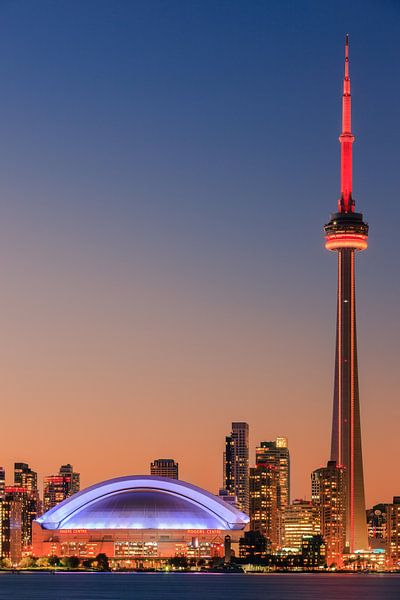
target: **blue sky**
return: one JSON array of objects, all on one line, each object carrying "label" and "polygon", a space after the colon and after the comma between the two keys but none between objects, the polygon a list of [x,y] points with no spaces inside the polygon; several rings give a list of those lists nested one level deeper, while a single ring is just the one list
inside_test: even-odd
[{"label": "blue sky", "polygon": [[[323,249],[323,226],[336,206],[339,190],[340,99],[345,35],[349,31],[354,133],[354,198],[370,225],[370,248],[358,261],[358,308],[361,387],[369,489],[383,490],[389,500],[394,483],[375,479],[378,466],[374,445],[383,435],[395,453],[400,328],[398,314],[400,286],[396,227],[400,218],[399,187],[400,23],[398,2],[288,2],[191,1],[85,2],[0,2],[0,272],[3,284],[0,313],[4,344],[1,350],[6,415],[15,424],[15,407],[34,411],[33,422],[21,426],[30,451],[19,457],[21,425],[13,425],[0,451],[5,460],[27,459],[44,472],[68,460],[98,479],[103,471],[82,456],[86,445],[99,443],[95,434],[86,434],[95,413],[97,436],[129,435],[136,418],[141,430],[130,457],[118,453],[113,462],[104,456],[104,476],[144,471],[155,453],[177,456],[187,479],[215,489],[219,484],[221,444],[232,420],[249,420],[253,441],[288,434],[295,462],[294,488],[299,495],[308,494],[308,472],[328,458],[332,387],[335,304],[335,258]],[[72,432],[70,457],[57,450],[51,467],[48,456],[58,446],[60,433],[49,426],[47,442],[38,446],[31,433],[54,417],[55,403],[81,413],[83,422]],[[207,459],[214,466],[204,473],[199,457],[184,458],[197,426],[208,432]],[[164,431],[165,419],[171,419],[184,435]],[[319,424],[310,437],[310,417]]]}]

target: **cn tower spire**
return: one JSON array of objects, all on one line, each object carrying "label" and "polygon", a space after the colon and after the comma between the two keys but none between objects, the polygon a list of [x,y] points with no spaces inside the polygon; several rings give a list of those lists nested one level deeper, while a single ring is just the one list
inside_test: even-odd
[{"label": "cn tower spire", "polygon": [[349,71],[349,37],[347,33],[345,48],[345,69],[343,86],[342,107],[342,132],[339,138],[341,145],[341,196],[339,202],[339,211],[345,213],[354,212],[355,203],[352,197],[352,145],[355,139],[351,130],[351,95]]}]

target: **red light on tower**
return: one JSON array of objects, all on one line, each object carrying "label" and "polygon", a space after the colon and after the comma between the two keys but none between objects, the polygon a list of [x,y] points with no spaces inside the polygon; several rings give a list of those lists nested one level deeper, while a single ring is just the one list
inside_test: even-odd
[{"label": "red light on tower", "polygon": [[367,249],[368,244],[366,235],[360,234],[343,233],[341,234],[331,234],[326,236],[325,248],[329,250],[334,251],[339,250],[343,248],[350,248],[358,251],[362,251]]},{"label": "red light on tower", "polygon": [[351,131],[351,95],[349,71],[349,38],[347,34],[345,49],[345,70],[343,86],[342,107],[342,132],[339,138],[341,145],[341,197],[339,201],[339,211],[347,213],[354,212],[354,202],[352,198],[352,145],[355,139]]},{"label": "red light on tower", "polygon": [[325,226],[326,236],[325,249],[336,251],[346,248],[362,251],[368,247],[368,225],[363,223],[361,214],[355,212],[355,204],[352,194],[352,148],[355,138],[351,129],[351,92],[349,70],[349,36],[346,34],[345,55],[345,64],[342,101],[342,131],[339,137],[341,148],[341,194],[338,204],[339,212],[332,215],[330,223]]}]

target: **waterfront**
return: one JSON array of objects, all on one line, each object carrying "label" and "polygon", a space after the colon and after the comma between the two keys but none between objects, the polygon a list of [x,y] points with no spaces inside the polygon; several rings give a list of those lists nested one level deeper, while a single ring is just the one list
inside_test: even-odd
[{"label": "waterfront", "polygon": [[14,574],[3,572],[0,576],[0,600],[122,600],[136,598],[140,600],[202,600],[206,597],[215,597],[221,600],[227,600],[236,597],[242,600],[322,600],[359,600],[397,600],[400,596],[400,575],[314,574],[276,574],[264,575],[188,574],[107,573],[26,573]]}]

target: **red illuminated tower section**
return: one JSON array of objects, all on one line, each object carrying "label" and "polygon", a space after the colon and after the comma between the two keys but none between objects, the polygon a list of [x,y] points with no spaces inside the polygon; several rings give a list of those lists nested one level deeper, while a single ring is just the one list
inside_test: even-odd
[{"label": "red illuminated tower section", "polygon": [[345,71],[342,104],[342,132],[339,138],[341,145],[341,195],[338,205],[338,212],[331,215],[331,221],[325,226],[326,238],[325,248],[337,252],[338,259],[337,324],[333,416],[331,450],[331,459],[341,466],[345,467],[346,478],[346,545],[350,551],[367,548],[367,532],[365,506],[358,379],[356,329],[355,284],[355,252],[367,249],[368,226],[363,220],[362,214],[355,212],[355,205],[352,193],[352,147],[354,139],[351,129],[351,102],[348,49],[348,36],[346,36]]}]

